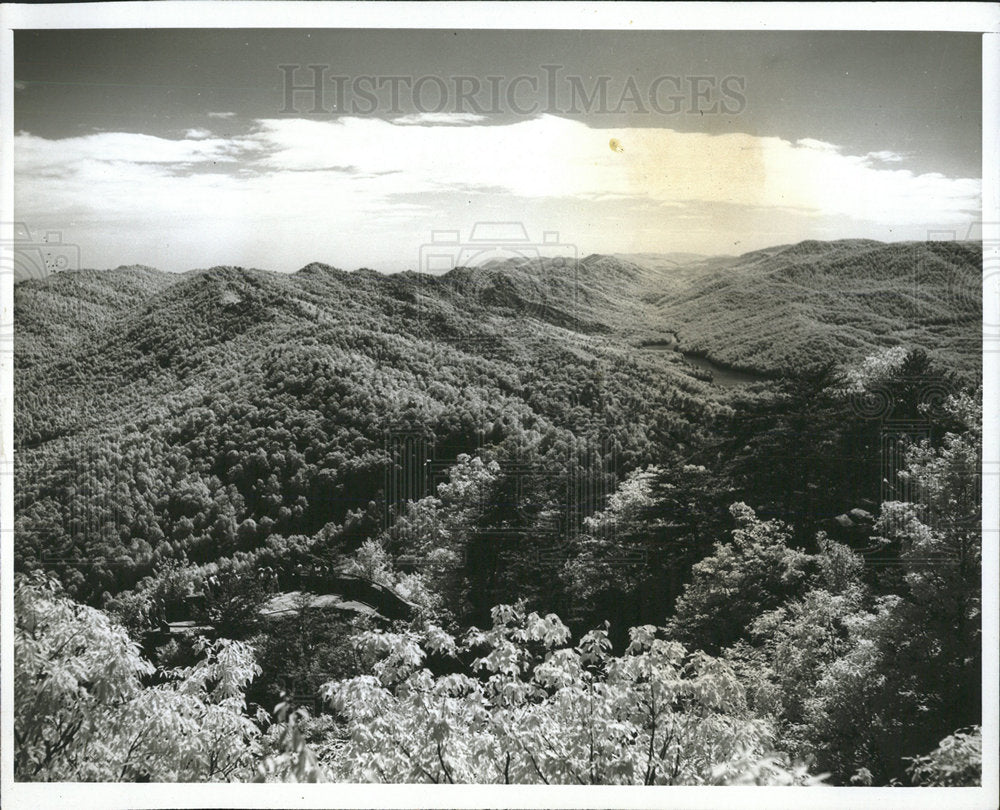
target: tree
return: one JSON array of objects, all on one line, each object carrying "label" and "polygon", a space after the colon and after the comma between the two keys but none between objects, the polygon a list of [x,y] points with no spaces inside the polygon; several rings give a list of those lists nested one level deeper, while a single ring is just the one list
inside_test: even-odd
[{"label": "tree", "polygon": [[915,784],[925,786],[977,786],[981,784],[982,770],[982,735],[981,726],[977,725],[969,729],[958,731],[942,740],[936,749],[924,756],[915,757],[907,770]]},{"label": "tree", "polygon": [[644,520],[646,511],[652,506],[651,479],[659,471],[653,468],[632,473],[608,499],[607,508],[584,519],[584,532],[574,543],[576,554],[564,564],[562,573],[579,611],[589,619],[597,615],[606,616],[617,625],[621,613],[637,618],[634,604],[656,574],[649,560],[651,527]]},{"label": "tree", "polygon": [[736,410],[729,424],[728,441],[720,454],[719,465],[743,500],[757,506],[762,513],[794,523],[795,539],[805,545],[813,539],[819,520],[830,514],[831,509],[854,497],[859,488],[857,478],[864,470],[857,462],[854,449],[843,446],[843,435],[845,431],[844,404],[836,394],[837,377],[835,363],[828,361],[820,364],[808,366],[784,377],[756,402],[750,402]]},{"label": "tree", "polygon": [[[632,628],[630,645],[622,657],[611,656],[606,630],[592,630],[571,647],[569,631],[555,615],[526,614],[518,605],[493,608],[493,628],[457,639],[434,626],[400,633],[370,632],[359,637],[359,645],[374,661],[371,674],[331,683],[324,688],[334,710],[345,721],[348,740],[326,764],[339,781],[583,784],[718,784],[743,780],[762,783],[809,783],[805,769],[765,756],[773,744],[771,727],[747,711],[743,691],[728,664],[702,653],[690,653],[678,643],[664,640],[654,626]],[[434,677],[424,664],[430,654],[461,660],[472,657],[470,669]]]},{"label": "tree", "polygon": [[751,507],[737,502],[729,508],[737,524],[730,543],[716,543],[713,553],[693,567],[692,579],[677,602],[675,614],[667,625],[671,634],[682,642],[715,654],[744,635],[749,624],[766,610],[774,609],[788,599],[801,594],[808,582],[808,555],[787,547],[789,528],[777,520],[760,521]]},{"label": "tree", "polygon": [[387,533],[386,544],[397,553],[397,566],[414,568],[416,572],[407,576],[390,571],[392,562],[381,558],[374,546],[368,551],[369,565],[381,573],[379,581],[394,587],[407,598],[421,606],[436,622],[448,625],[470,612],[469,556],[480,515],[490,498],[500,473],[500,467],[495,461],[486,462],[480,457],[460,454],[449,471],[449,480],[438,485],[435,494],[408,503]]},{"label": "tree", "polygon": [[804,731],[805,704],[814,695],[816,686],[828,667],[852,647],[848,627],[863,614],[868,592],[861,580],[863,560],[846,547],[821,535],[817,540],[821,551],[815,558],[819,571],[817,586],[803,595],[761,615],[748,626],[747,639],[739,641],[725,652],[725,658],[732,663],[747,691],[750,704],[760,715],[771,717],[780,729],[784,750],[804,757],[811,753],[809,737]]},{"label": "tree", "polygon": [[608,500],[607,507],[584,520],[584,531],[571,546],[575,553],[563,567],[562,575],[574,600],[574,619],[581,618],[589,622],[609,618],[615,647],[627,642],[627,627],[648,621],[661,622],[670,613],[693,564],[707,555],[726,512],[719,502],[722,495],[710,471],[701,465],[683,464],[677,467],[652,466],[630,473]]},{"label": "tree", "polygon": [[192,667],[160,671],[143,658],[123,627],[111,622],[102,611],[72,602],[54,581],[35,574],[29,579],[19,578],[15,592],[14,763],[16,779],[44,781],[224,781],[248,777],[257,753],[258,728],[245,712],[244,690],[257,671],[250,648],[238,642],[197,643],[200,660]]},{"label": "tree", "polygon": [[243,565],[227,560],[221,564],[212,566],[216,570],[204,579],[205,604],[202,615],[215,629],[217,635],[226,638],[245,638],[255,631],[260,621],[260,609],[276,588],[276,573],[271,569],[256,566],[252,563]]},{"label": "tree", "polygon": [[846,624],[850,639],[843,654],[829,664],[806,703],[806,731],[821,765],[843,781],[863,767],[880,783],[906,777],[904,762],[928,749],[952,730],[981,723],[981,539],[978,476],[981,465],[980,409],[976,400],[966,394],[948,399],[945,412],[966,426],[964,431],[947,433],[938,447],[927,440],[910,448],[904,476],[911,481],[916,498],[911,502],[885,502],[876,527],[885,540],[900,546],[905,592],[878,600],[871,612],[859,612]]}]

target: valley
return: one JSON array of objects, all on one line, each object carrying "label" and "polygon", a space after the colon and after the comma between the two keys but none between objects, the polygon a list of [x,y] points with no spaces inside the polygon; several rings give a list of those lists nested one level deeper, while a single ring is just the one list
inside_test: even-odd
[{"label": "valley", "polygon": [[[910,523],[886,523],[893,510],[926,505],[887,505],[885,477],[908,463],[916,476],[977,452],[973,415],[980,368],[978,305],[968,294],[980,272],[979,246],[964,243],[890,244],[855,240],[785,246],[735,257],[590,255],[568,272],[564,261],[501,261],[438,275],[341,270],[315,262],[290,275],[226,266],[171,275],[143,266],[65,272],[15,285],[16,566],[19,577],[54,576],[65,598],[114,618],[160,667],[191,666],[199,634],[247,646],[263,673],[245,688],[253,706],[307,705],[341,747],[353,738],[349,721],[316,696],[368,672],[353,646],[369,636],[387,644],[426,644],[434,677],[474,677],[463,662],[439,651],[509,615],[516,624],[557,615],[574,638],[605,623],[607,655],[626,656],[642,626],[719,662],[739,680],[740,706],[788,736],[787,755],[814,758],[842,784],[867,761],[867,742],[844,746],[831,728],[849,715],[836,683],[821,681],[824,669],[871,646],[864,633],[798,651],[814,668],[793,675],[827,701],[819,715],[784,680],[782,659],[800,621],[877,623],[888,597],[901,599],[892,627],[924,621],[908,589],[921,570],[908,560],[921,541]],[[926,700],[939,707],[932,721],[901,708],[911,743],[881,742],[879,781],[906,777],[906,760],[977,717],[974,701],[952,705],[939,677],[972,686],[972,671],[940,662],[920,675]],[[916,456],[903,435],[887,460],[885,427],[868,403],[882,396],[931,443]],[[974,660],[973,625],[966,623],[940,654]],[[871,517],[847,530],[835,519],[851,512]],[[777,710],[765,689],[785,690],[790,697]],[[348,760],[332,758],[326,766],[348,778]],[[972,521],[976,505],[964,499],[961,518]],[[949,585],[975,596],[970,578]],[[907,664],[885,688],[915,671]]]}]

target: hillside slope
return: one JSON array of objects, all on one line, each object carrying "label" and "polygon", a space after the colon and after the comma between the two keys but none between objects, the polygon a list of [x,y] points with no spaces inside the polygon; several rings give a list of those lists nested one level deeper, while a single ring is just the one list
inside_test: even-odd
[{"label": "hillside slope", "polygon": [[[434,276],[342,271],[316,262],[291,275],[221,266],[175,275],[144,268],[63,273],[15,285],[15,408],[17,564],[20,569],[62,559],[78,594],[91,598],[127,587],[171,558],[206,561],[258,546],[272,536],[310,536],[356,512],[433,492],[433,481],[421,472],[393,496],[400,471],[392,449],[401,436],[419,436],[435,469],[446,468],[459,454],[489,451],[512,469],[530,468],[540,483],[532,498],[533,515],[555,515],[564,532],[601,506],[610,486],[639,466],[688,457],[714,434],[720,421],[781,383],[781,374],[829,358],[849,364],[886,345],[921,347],[948,367],[972,374],[979,362],[976,245],[892,245],[852,241],[804,244],[715,259],[588,256],[578,261],[506,262]],[[701,353],[718,362],[770,372],[772,380],[728,389],[710,383],[678,351],[641,349],[675,336],[682,350]],[[596,455],[601,472],[587,497],[569,493]]]},{"label": "hillside slope", "polygon": [[[586,287],[564,275],[543,286],[547,296],[532,310],[529,303],[540,288],[537,278],[512,268],[457,270],[442,277],[346,272],[315,263],[290,276],[225,266],[173,276],[150,271],[65,274],[17,285],[15,345],[18,567],[64,561],[76,592],[89,598],[126,588],[170,558],[206,561],[259,545],[271,535],[310,535],[377,501],[392,483],[394,437],[420,436],[438,466],[488,446],[503,456],[560,472],[552,480],[569,481],[592,439],[622,472],[656,460],[665,446],[683,451],[712,419],[717,393],[690,375],[679,355],[643,354],[611,334],[616,311],[638,306],[613,294],[638,278],[636,269],[595,259],[579,263]],[[582,514],[568,514],[564,495],[554,490],[531,507],[542,511],[550,499],[563,520],[578,521]],[[433,484],[424,480],[406,482],[400,497],[422,497]]]},{"label": "hillside slope", "polygon": [[807,242],[749,253],[738,257],[712,258],[684,265],[679,271],[683,282],[661,295],[650,295],[651,318],[661,328],[675,333],[682,349],[703,354],[723,364],[765,372],[791,371],[829,358],[848,363],[877,348],[898,345],[921,347],[936,359],[968,374],[978,374],[981,358],[982,249],[978,244],[960,242],[882,243],[869,240],[845,240],[834,242]]}]

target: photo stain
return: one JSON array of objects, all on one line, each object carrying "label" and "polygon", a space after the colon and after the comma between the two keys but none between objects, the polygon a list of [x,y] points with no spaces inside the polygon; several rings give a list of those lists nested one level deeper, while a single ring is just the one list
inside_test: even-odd
[{"label": "photo stain", "polygon": [[624,148],[620,141],[616,138],[612,138],[609,142],[609,146],[613,152],[621,153],[624,152]]}]

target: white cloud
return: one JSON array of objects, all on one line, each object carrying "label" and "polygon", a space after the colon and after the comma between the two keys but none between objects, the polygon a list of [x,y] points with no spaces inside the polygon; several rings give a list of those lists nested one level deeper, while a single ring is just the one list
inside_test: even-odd
[{"label": "white cloud", "polygon": [[176,140],[135,133],[103,132],[53,141],[20,132],[15,139],[15,157],[16,171],[20,178],[33,171],[50,173],[58,171],[71,175],[89,163],[103,164],[108,170],[112,165],[125,174],[133,167],[148,164],[161,164],[165,167],[184,166],[205,161],[234,162],[247,144],[239,139],[206,138],[188,138]]},{"label": "white cloud", "polygon": [[904,161],[907,158],[902,154],[889,150],[882,150],[878,151],[870,152],[865,155],[866,160],[886,163],[895,163]]},{"label": "white cloud", "polygon": [[809,138],[803,138],[796,141],[796,145],[800,147],[821,152],[836,153],[840,151],[839,147],[831,143],[820,140]]},{"label": "white cloud", "polygon": [[[555,220],[566,236],[589,240],[587,251],[705,249],[708,239],[730,252],[811,237],[919,238],[924,228],[968,221],[980,207],[981,181],[887,167],[896,153],[843,154],[837,146],[816,139],[788,140],[744,134],[711,135],[650,128],[598,129],[551,115],[493,127],[448,115],[447,120],[407,117],[405,122],[353,117],[331,120],[261,119],[249,135],[224,139],[197,128],[176,140],[131,133],[103,133],[51,141],[21,132],[15,139],[15,199],[19,219],[68,232],[68,237],[98,245],[93,265],[142,261],[182,269],[222,262],[252,264],[290,270],[316,258],[377,266],[380,258],[416,255],[430,228],[463,226],[473,212],[496,221],[545,216],[528,229],[543,231]],[[697,236],[679,225],[682,215],[690,215],[704,232]],[[66,223],[84,223],[84,235],[73,235]],[[612,137],[624,147],[620,153],[609,146]],[[641,212],[642,222],[629,220],[630,212]]]},{"label": "white cloud", "polygon": [[392,124],[403,125],[467,125],[485,121],[485,116],[472,113],[442,113],[424,112],[399,117],[392,119]]},{"label": "white cloud", "polygon": [[[343,118],[333,121],[274,119],[259,121],[259,130],[247,138],[260,146],[261,164],[274,171],[319,169],[333,165],[350,165],[371,178],[367,190],[383,193],[498,188],[521,197],[601,197],[617,195],[671,204],[716,203],[799,210],[817,215],[841,215],[890,223],[948,219],[979,206],[980,181],[872,167],[868,156],[843,155],[835,145],[809,138],[794,143],[778,138],[735,134],[713,135],[647,128],[605,130],[550,115],[502,126],[440,126],[400,127],[377,119]],[[612,136],[624,147],[620,152],[609,147]]]}]

